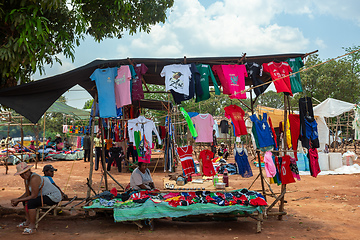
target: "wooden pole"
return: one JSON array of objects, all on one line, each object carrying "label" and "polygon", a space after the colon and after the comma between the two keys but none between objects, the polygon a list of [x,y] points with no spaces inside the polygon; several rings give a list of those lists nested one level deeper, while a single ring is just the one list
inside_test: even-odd
[{"label": "wooden pole", "polygon": [[[6,150],[7,148],[6,155],[6,159],[5,163],[6,167],[6,174],[8,174],[8,161],[9,155],[8,144],[6,144]],[[10,125],[11,119],[11,115],[9,112],[8,117],[8,125],[7,138],[8,140],[10,133]],[[7,142],[6,140],[5,143]]]},{"label": "wooden pole", "polygon": [[[43,118],[44,122],[43,120],[43,145],[42,160],[42,164],[44,160],[45,141],[45,131],[46,127],[45,129],[46,119],[46,111],[43,116],[44,120]],[[37,170],[37,163],[35,167]]]},{"label": "wooden pole", "polygon": [[[20,118],[20,124],[21,138],[21,146],[22,150],[24,146],[24,138],[23,129],[22,122],[22,118]],[[21,160],[23,163],[23,154],[21,154]]]},{"label": "wooden pole", "polygon": [[95,93],[95,97],[93,101],[93,106],[94,106],[92,115],[92,119],[90,131],[90,137],[91,141],[90,150],[90,165],[88,182],[89,186],[87,192],[87,198],[89,198],[91,193],[92,182],[93,168],[94,163],[93,158],[93,154],[94,140],[93,142],[94,137],[94,133],[95,117],[96,108],[97,98],[97,93]]},{"label": "wooden pole", "polygon": [[[286,136],[287,128],[287,111],[289,106],[287,105],[288,101],[288,96],[284,94],[284,155],[286,154],[287,146],[287,140]],[[281,187],[281,194],[283,195],[280,200],[279,211],[279,212],[283,212],[284,211],[284,207],[285,199],[284,199],[286,191],[286,184],[282,184]],[[282,220],[283,215],[279,215],[278,218],[278,220]]]},{"label": "wooden pole", "polygon": [[106,170],[107,172],[105,161],[105,154],[104,133],[103,129],[102,118],[99,117],[99,123],[101,131],[101,135],[102,151],[102,159],[101,163],[103,170],[105,186],[105,190],[108,190],[108,184]]},{"label": "wooden pole", "polygon": [[36,128],[36,135],[35,133],[36,141],[36,145],[34,146],[36,146],[35,150],[36,148],[36,152],[35,155],[36,153],[35,163],[36,167],[37,165],[39,154],[38,149],[39,151],[39,144],[38,146],[39,136],[39,125],[36,124],[35,129],[34,127],[34,131]]}]

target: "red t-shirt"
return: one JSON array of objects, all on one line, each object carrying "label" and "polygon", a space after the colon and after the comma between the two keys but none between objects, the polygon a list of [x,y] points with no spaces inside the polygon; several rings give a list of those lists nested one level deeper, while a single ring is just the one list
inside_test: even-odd
[{"label": "red t-shirt", "polygon": [[231,105],[224,108],[225,112],[225,117],[230,118],[231,118],[232,121],[235,127],[235,134],[236,136],[247,135],[247,131],[244,119],[243,118],[245,114],[244,110],[240,107],[236,105]]},{"label": "red t-shirt", "polygon": [[227,81],[230,93],[230,98],[241,99],[246,99],[246,92],[242,93],[240,92],[245,90],[245,77],[247,77],[248,76],[245,65],[238,65],[234,64],[236,65],[221,65],[223,72],[225,80]]},{"label": "red t-shirt", "polygon": [[[272,80],[274,80],[274,84],[278,93],[283,92],[290,93],[290,97],[291,96],[293,95],[291,89],[290,77],[288,75],[292,72],[292,70],[289,64],[285,62],[278,63],[274,62],[270,62],[268,63],[263,63],[262,65],[264,73],[265,72],[269,72],[271,76]],[[285,76],[287,76],[287,77],[283,78],[279,80],[275,80]]]},{"label": "red t-shirt", "polygon": [[200,158],[202,162],[202,166],[203,174],[206,176],[213,176],[215,175],[215,171],[211,160],[214,156],[214,153],[207,149],[206,150],[202,150],[199,155],[199,160]]},{"label": "red t-shirt", "polygon": [[223,65],[213,65],[212,70],[214,74],[218,76],[221,83],[221,85],[223,88],[223,94],[231,94],[227,80],[225,79],[222,67],[221,66]]},{"label": "red t-shirt", "polygon": [[286,155],[282,157],[281,170],[281,183],[284,184],[294,183],[295,181],[294,176],[293,178],[292,172],[290,168],[290,156],[288,155]]},{"label": "red t-shirt", "polygon": [[193,162],[192,153],[192,146],[190,145],[183,147],[178,147],[177,150],[185,176],[187,177],[190,175],[195,173],[194,160]]}]

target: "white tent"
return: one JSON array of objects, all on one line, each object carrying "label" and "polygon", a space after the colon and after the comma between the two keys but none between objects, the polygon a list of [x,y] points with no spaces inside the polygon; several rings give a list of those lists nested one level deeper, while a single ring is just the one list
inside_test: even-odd
[{"label": "white tent", "polygon": [[[329,141],[329,129],[326,124],[324,117],[335,117],[351,110],[357,105],[350,103],[338,100],[331,98],[329,98],[324,101],[315,107],[313,108],[314,112],[315,118],[318,124],[318,131],[319,135],[320,149],[324,149],[325,148],[325,144],[330,144]],[[334,142],[334,139],[330,140]]]},{"label": "white tent", "polygon": [[315,117],[316,116],[323,117],[335,117],[345,112],[347,112],[351,110],[355,107],[355,104],[350,103],[338,100],[331,98],[329,98],[324,101],[315,107],[313,108]]}]

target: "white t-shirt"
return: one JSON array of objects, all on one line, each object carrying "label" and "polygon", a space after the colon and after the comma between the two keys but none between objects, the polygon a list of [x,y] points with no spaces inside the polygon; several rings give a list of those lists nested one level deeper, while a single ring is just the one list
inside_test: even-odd
[{"label": "white t-shirt", "polygon": [[161,73],[160,72],[161,77],[165,77],[165,83],[166,91],[170,90],[174,90],[175,92],[187,95],[189,95],[189,84],[191,76],[190,66],[186,65],[177,64],[173,64],[171,65],[164,66],[164,67]]},{"label": "white t-shirt", "polygon": [[149,169],[146,169],[145,174],[140,171],[139,168],[136,168],[133,172],[130,179],[130,187],[134,189],[134,190],[138,190],[141,189],[137,186],[143,184],[149,189],[151,189],[149,185],[149,183],[153,182],[152,178],[151,177]]},{"label": "white t-shirt", "polygon": [[161,139],[157,130],[154,122],[148,119],[147,119],[143,116],[139,116],[138,118],[134,119],[128,120],[128,125],[129,141],[135,143],[134,137],[134,133],[135,131],[139,131],[141,132],[141,136],[145,135],[145,137],[149,142],[151,145],[149,146],[152,146],[152,133],[153,131],[156,135],[158,139],[158,144],[161,144]]}]

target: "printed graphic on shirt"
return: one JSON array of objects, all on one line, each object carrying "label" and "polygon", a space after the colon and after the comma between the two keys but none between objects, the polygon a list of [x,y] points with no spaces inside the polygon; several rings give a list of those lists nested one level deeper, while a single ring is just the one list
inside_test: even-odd
[{"label": "printed graphic on shirt", "polygon": [[180,72],[173,72],[173,76],[169,79],[170,85],[171,86],[177,89],[179,88],[183,88],[184,87],[184,83],[180,78],[183,74]]}]

